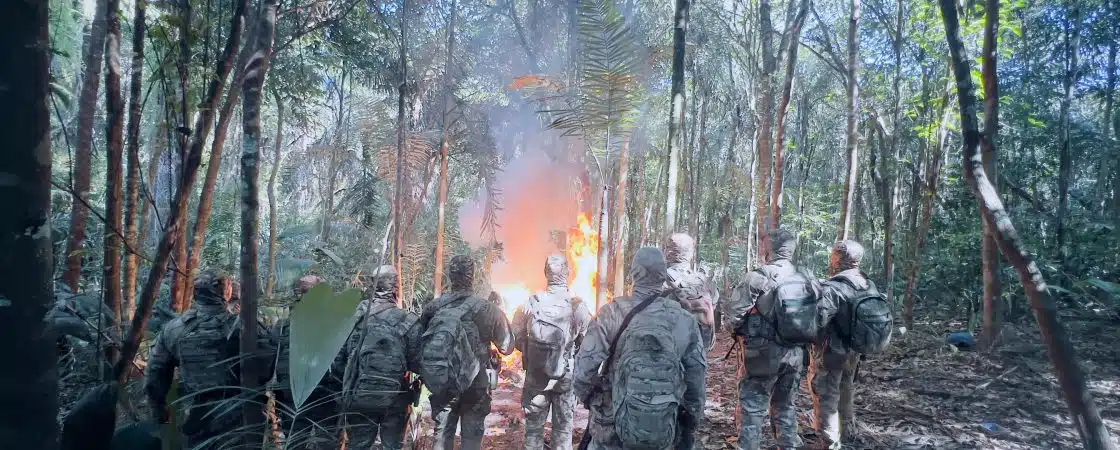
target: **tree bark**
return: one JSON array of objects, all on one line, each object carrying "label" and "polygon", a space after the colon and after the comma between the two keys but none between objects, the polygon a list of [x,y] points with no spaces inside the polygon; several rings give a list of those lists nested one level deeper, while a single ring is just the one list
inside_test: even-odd
[{"label": "tree bark", "polygon": [[[200,130],[186,128],[190,120],[189,79],[191,56],[191,34],[192,12],[190,0],[180,0],[179,9],[179,57],[177,67],[179,79],[179,126],[177,130],[180,171],[180,179],[185,175],[190,143]],[[175,270],[172,274],[170,285],[172,308],[177,312],[182,312],[189,308],[191,300],[187,283],[190,276],[188,259],[187,236],[183,235],[175,244],[173,261]],[[185,201],[189,204],[191,196],[189,191],[185,196]]]},{"label": "tree bark", "polygon": [[[987,0],[982,59],[982,72],[984,95],[984,128],[980,143],[980,148],[985,172],[993,185],[998,185],[997,154],[999,95],[997,77],[997,56],[999,21],[999,0]],[[998,345],[1003,315],[999,269],[999,251],[994,230],[990,223],[982,220],[983,230],[981,251],[983,280],[983,309],[982,318],[981,347],[989,350]],[[983,214],[983,204],[979,204],[981,214]]]},{"label": "tree bark", "polygon": [[[278,6],[276,0],[265,0],[255,50],[246,67],[242,88],[243,94],[243,145],[241,159],[241,252],[240,256],[241,288],[240,322],[242,326],[240,338],[242,387],[249,392],[258,390],[263,368],[258,366],[257,314],[259,299],[259,171],[261,136],[260,112],[265,78],[268,72],[272,53]],[[246,445],[260,445],[260,438],[256,431],[262,426],[264,419],[262,408],[256,402],[243,402],[243,420],[249,435],[246,439]]]},{"label": "tree bark", "polygon": [[801,0],[797,14],[791,26],[789,40],[788,54],[784,81],[782,87],[782,93],[777,112],[774,162],[773,185],[771,193],[771,229],[777,229],[780,225],[783,188],[783,154],[785,121],[795,76],[798,48],[799,50],[801,29],[809,11],[809,0]]},{"label": "tree bark", "polygon": [[[105,54],[106,72],[105,76],[107,120],[106,129],[107,144],[106,193],[106,221],[104,225],[103,250],[102,286],[103,302],[112,313],[108,325],[119,337],[121,310],[121,243],[118,234],[122,229],[122,207],[123,131],[125,122],[123,98],[121,88],[120,42],[121,38],[120,7],[120,0],[108,0],[106,5],[107,31]],[[117,357],[117,348],[114,343],[108,343],[105,352],[107,363],[112,364]],[[104,370],[107,379],[110,371]]]},{"label": "tree bark", "polygon": [[985,220],[993,226],[1002,253],[1016,269],[1035,314],[1042,337],[1055,370],[1055,374],[1070,410],[1072,422],[1080,435],[1084,448],[1093,450],[1114,448],[1094,401],[1066,330],[1058,319],[1057,308],[1050,294],[1043,276],[1022,242],[995,188],[985,173],[982,156],[978,150],[981,139],[976,113],[977,105],[969,60],[961,40],[956,8],[954,0],[941,0],[940,4],[957,87],[963,143],[964,176],[971,191],[981,202]]},{"label": "tree bark", "polygon": [[231,32],[222,56],[217,63],[216,76],[210,80],[203,106],[195,123],[195,131],[192,135],[187,155],[170,207],[170,213],[166,223],[166,228],[157,246],[148,277],[141,292],[128,334],[122,344],[121,358],[116,363],[114,374],[119,384],[126,382],[129,368],[138,351],[142,335],[149,319],[173,250],[178,242],[183,239],[190,194],[193,188],[201,160],[203,146],[213,121],[213,112],[222,93],[230,70],[243,27],[242,20],[248,7],[248,0],[240,0],[231,19]]},{"label": "tree bark", "polygon": [[448,28],[447,51],[444,73],[444,86],[445,92],[443,118],[443,130],[441,138],[439,158],[439,175],[437,224],[433,284],[433,297],[439,297],[442,293],[444,248],[445,224],[445,218],[449,185],[448,161],[450,144],[451,120],[451,114],[454,103],[454,90],[455,78],[451,72],[454,68],[455,28],[458,10],[456,1],[452,0],[450,7],[451,13]]},{"label": "tree bark", "polygon": [[[142,248],[138,244],[142,238],[138,233],[139,224],[141,163],[140,158],[140,135],[143,104],[142,82],[143,78],[145,34],[146,30],[146,4],[144,0],[136,0],[133,21],[132,60],[128,117],[128,138],[127,149],[128,169],[126,187],[126,203],[125,234],[130,245],[135,249]],[[135,280],[138,268],[138,255],[130,251],[125,257],[124,265],[122,302],[121,307],[123,315],[121,320],[129,320],[133,314],[135,295]]]},{"label": "tree bark", "polygon": [[281,151],[283,147],[284,103],[278,91],[273,91],[277,112],[277,126],[273,162],[270,172],[267,190],[269,205],[269,231],[268,252],[267,271],[265,293],[265,298],[272,298],[275,287],[276,259],[278,232],[278,221],[276,199],[276,180],[281,160]]},{"label": "tree bark", "polygon": [[625,136],[622,141],[619,155],[617,188],[615,194],[614,216],[616,221],[611,236],[611,254],[613,258],[612,267],[614,277],[611,292],[613,296],[624,296],[625,284],[625,276],[623,268],[625,263],[624,249],[623,218],[626,214],[626,198],[629,180],[629,162],[630,136]]},{"label": "tree bark", "polygon": [[401,227],[404,214],[403,205],[404,169],[405,165],[404,156],[406,141],[406,99],[408,91],[407,80],[407,50],[408,46],[406,21],[409,9],[409,0],[402,0],[401,7],[399,54],[400,79],[398,81],[397,148],[396,157],[396,178],[394,188],[394,208],[395,212],[393,226],[393,265],[397,270],[398,286],[403,286],[403,265],[404,241],[405,235]]},{"label": "tree bark", "polygon": [[857,124],[859,112],[858,65],[860,11],[861,0],[849,0],[850,11],[848,33],[848,58],[846,70],[846,94],[847,102],[846,107],[847,115],[846,138],[847,172],[841,207],[841,215],[838,239],[843,240],[848,239],[850,230],[852,206],[854,201],[858,171],[858,147]]},{"label": "tree bark", "polygon": [[91,161],[93,141],[93,127],[100,81],[107,28],[106,16],[107,0],[96,0],[96,7],[87,44],[84,67],[82,76],[84,80],[79,99],[76,147],[74,151],[72,188],[80,198],[74,200],[71,210],[66,252],[66,265],[62,281],[74,292],[78,292],[85,250],[84,243],[89,212],[85,205],[90,201]]},{"label": "tree bark", "polygon": [[773,28],[771,20],[771,4],[769,0],[759,0],[759,16],[762,69],[758,82],[758,108],[759,126],[756,144],[758,170],[755,182],[755,197],[756,230],[758,234],[757,256],[760,262],[768,262],[769,246],[769,234],[767,228],[770,224],[770,197],[766,187],[771,184],[772,161],[773,109],[773,99],[772,78],[777,66],[773,50]]},{"label": "tree bark", "polygon": [[668,151],[666,179],[667,185],[666,205],[664,213],[664,233],[672,233],[676,231],[676,220],[678,205],[678,183],[679,167],[683,141],[680,135],[684,127],[685,95],[684,65],[686,51],[685,38],[689,22],[691,0],[675,0],[673,40],[673,57],[672,61],[670,118],[668,129]]},{"label": "tree bark", "polygon": [[0,374],[0,406],[0,442],[14,449],[49,450],[58,448],[58,375],[56,371],[55,336],[46,330],[43,318],[53,303],[53,256],[50,220],[51,138],[49,70],[50,43],[48,1],[9,1],[0,3],[0,14],[7,22],[0,30],[0,84],[6,87],[0,91],[0,133],[7,150],[0,153],[0,173],[4,173],[5,181],[0,187],[0,202],[7,210],[0,217],[0,270],[12,282],[0,283],[0,358],[10,363]]},{"label": "tree bark", "polygon": [[1070,110],[1074,94],[1078,68],[1078,52],[1080,40],[1081,24],[1081,11],[1077,0],[1067,0],[1068,21],[1073,21],[1072,29],[1067,29],[1064,34],[1064,50],[1066,54],[1065,69],[1063,80],[1063,96],[1060,103],[1059,154],[1058,198],[1059,202],[1055,227],[1055,245],[1056,253],[1063,266],[1067,265],[1068,253],[1066,230],[1069,212],[1069,187],[1073,177],[1072,153],[1070,139]]}]

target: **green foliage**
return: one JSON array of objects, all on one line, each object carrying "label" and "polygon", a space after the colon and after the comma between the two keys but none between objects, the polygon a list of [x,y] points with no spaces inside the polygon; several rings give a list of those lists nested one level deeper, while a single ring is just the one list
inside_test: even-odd
[{"label": "green foliage", "polygon": [[350,289],[338,295],[334,294],[325,282],[315,286],[292,307],[291,316],[291,336],[290,359],[291,389],[294,405],[298,411],[326,373],[348,337],[357,320],[355,312],[360,301],[360,290]]}]

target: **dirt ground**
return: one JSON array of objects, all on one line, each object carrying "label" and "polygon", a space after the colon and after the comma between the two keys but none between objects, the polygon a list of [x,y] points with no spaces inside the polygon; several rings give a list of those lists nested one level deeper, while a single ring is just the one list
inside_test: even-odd
[{"label": "dirt ground", "polygon": [[[1033,322],[1007,326],[1002,347],[993,355],[955,350],[944,342],[947,333],[964,328],[961,324],[941,322],[915,324],[917,329],[895,338],[893,347],[885,354],[867,358],[861,365],[856,395],[858,439],[844,446],[849,449],[1078,449],[1081,443],[1072,425],[1045,352]],[[1102,318],[1089,321],[1067,320],[1099,408],[1114,437],[1120,434],[1120,357],[1120,324]],[[733,449],[735,440],[734,412],[737,404],[736,357],[721,361],[731,343],[730,337],[722,335],[710,355],[706,420],[698,439],[703,449]],[[495,393],[492,413],[488,418],[484,449],[514,449],[523,446],[523,416],[520,406],[520,375],[507,369]],[[811,428],[811,402],[806,379],[798,400],[799,420],[807,449],[819,446]],[[576,442],[586,425],[587,413],[581,406],[576,409]],[[430,422],[425,418],[424,431],[430,430]],[[774,445],[767,428],[767,443]],[[418,448],[428,448],[424,439]]]}]

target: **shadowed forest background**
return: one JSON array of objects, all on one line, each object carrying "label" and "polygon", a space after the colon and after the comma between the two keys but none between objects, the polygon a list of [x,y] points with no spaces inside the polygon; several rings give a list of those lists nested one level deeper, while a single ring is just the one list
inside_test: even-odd
[{"label": "shadowed forest background", "polygon": [[[398,268],[403,306],[415,310],[442,293],[446,260],[467,253],[477,260],[476,294],[500,293],[507,313],[545,284],[542,263],[550,252],[565,251],[573,265],[573,289],[599,305],[627,292],[626,266],[639,246],[656,246],[671,231],[687,232],[698,240],[697,262],[725,298],[743,272],[766,262],[767,230],[782,226],[798,234],[795,262],[824,277],[831,245],[839,239],[858,239],[868,251],[862,267],[896,307],[892,350],[864,361],[855,390],[860,448],[1112,448],[1120,420],[1120,151],[1117,88],[1120,0],[940,0],[739,0],[654,2],[627,0],[31,0],[5,2],[0,134],[8,149],[0,159],[1,245],[0,360],[10,361],[0,377],[0,448],[55,449],[61,422],[98,380],[119,383],[118,427],[146,418],[139,382],[148,346],[162,325],[190,306],[193,276],[208,268],[238,274],[241,318],[270,324],[289,316],[297,278],[315,273],[339,293],[370,265],[391,264]],[[730,338],[723,334],[712,352],[704,448],[731,448],[737,393]],[[520,446],[519,374],[507,367],[488,427],[487,448]],[[946,343],[954,331],[975,334],[975,344]],[[265,427],[259,412],[246,411],[246,424]]]}]

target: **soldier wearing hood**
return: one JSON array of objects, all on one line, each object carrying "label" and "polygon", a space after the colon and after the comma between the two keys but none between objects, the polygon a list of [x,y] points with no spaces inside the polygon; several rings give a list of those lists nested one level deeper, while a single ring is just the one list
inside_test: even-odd
[{"label": "soldier wearing hood", "polygon": [[[848,348],[838,334],[839,326],[829,326],[825,341],[812,346],[812,359],[810,379],[814,413],[813,424],[830,449],[841,449],[841,428],[845,437],[850,437],[855,427],[855,420],[851,394],[854,376],[860,355]],[[820,299],[821,323],[829,323],[834,319],[842,324],[849,321],[844,305],[860,291],[867,289],[872,285],[860,269],[860,263],[864,254],[863,246],[856,241],[846,240],[835,243],[830,256],[830,269],[831,281],[824,283]]]},{"label": "soldier wearing hood", "polygon": [[629,272],[634,282],[633,295],[616,298],[601,308],[597,317],[592,321],[576,358],[574,380],[576,395],[592,413],[584,439],[589,441],[589,449],[622,449],[623,445],[616,422],[616,399],[612,398],[612,380],[619,365],[612,365],[601,374],[601,367],[611,358],[612,342],[622,333],[622,323],[631,311],[651,297],[656,298],[649,306],[634,317],[647,323],[660,323],[671,331],[668,336],[675,348],[665,350],[675,352],[683,370],[683,386],[678,386],[683,392],[678,413],[679,424],[638,424],[646,427],[671,427],[678,430],[675,442],[666,442],[666,447],[692,449],[696,430],[702,422],[705,400],[707,364],[701,336],[696,320],[676,302],[661,296],[668,276],[666,263],[662,250],[647,247],[637,250]]},{"label": "soldier wearing hood", "polygon": [[[177,367],[179,371],[178,396],[188,401],[185,411],[186,418],[181,429],[189,448],[217,448],[216,437],[237,429],[241,425],[240,408],[222,404],[238,397],[241,382],[236,361],[239,354],[239,327],[236,315],[230,313],[226,306],[233,297],[234,282],[227,274],[208,270],[195,279],[193,302],[188,310],[168,323],[160,332],[150,350],[144,385],[154,419],[157,423],[166,424],[170,421],[167,398]],[[258,332],[259,340],[258,367],[267,368],[261,373],[270,376],[274,347],[267,330],[262,327]]]},{"label": "soldier wearing hood", "polygon": [[403,445],[409,407],[416,397],[418,385],[412,383],[410,375],[418,372],[419,364],[421,328],[418,323],[418,316],[398,307],[399,290],[397,272],[393,266],[385,265],[364,272],[358,276],[363,297],[358,310],[359,319],[341,352],[345,360],[336,360],[334,371],[345,374],[343,401],[349,406],[345,411],[349,416],[348,434],[355,449],[370,449],[380,436],[381,448],[388,450],[402,449]]},{"label": "soldier wearing hood", "polygon": [[662,246],[668,265],[667,295],[678,300],[684,309],[690,312],[698,322],[706,350],[711,348],[714,335],[714,305],[718,299],[716,292],[712,287],[708,278],[702,271],[693,270],[691,266],[695,255],[695,240],[685,233],[674,233],[667,237]]},{"label": "soldier wearing hood", "polygon": [[[450,289],[440,297],[426,304],[419,321],[422,329],[426,329],[437,309],[445,307],[459,307],[461,302],[467,302],[470,312],[462,319],[471,321],[478,335],[473,347],[480,366],[485,367],[489,361],[489,350],[491,343],[503,354],[512,353],[513,345],[509,323],[503,311],[497,306],[483,299],[473,296],[474,263],[470,256],[460,255],[450,259],[447,272]],[[489,378],[486,371],[479,371],[470,389],[458,398],[449,399],[430,397],[434,426],[435,441],[433,450],[452,449],[457,426],[461,418],[461,450],[480,450],[485,427],[484,421],[491,409],[491,398]]]},{"label": "soldier wearing hood", "polygon": [[734,289],[730,300],[724,306],[724,316],[727,324],[740,341],[743,351],[744,374],[739,386],[741,425],[738,438],[738,448],[742,450],[756,450],[760,448],[763,425],[768,412],[780,449],[799,449],[803,442],[798,434],[796,412],[794,402],[800,383],[804,362],[804,347],[799,345],[786,345],[778,341],[774,327],[767,316],[774,306],[774,295],[770,295],[778,284],[792,277],[801,276],[791,260],[796,244],[796,237],[785,229],[771,233],[770,261],[758,269],[747,273]]},{"label": "soldier wearing hood", "polygon": [[547,289],[532,295],[526,306],[517,310],[512,321],[516,346],[521,352],[526,376],[522,396],[522,407],[525,414],[525,450],[541,450],[545,448],[544,425],[551,410],[552,422],[551,448],[557,450],[571,450],[574,411],[576,403],[572,385],[572,369],[579,341],[584,334],[591,319],[591,312],[581,299],[572,297],[567,287],[569,274],[567,260],[562,254],[553,254],[547,257],[544,267]]}]

